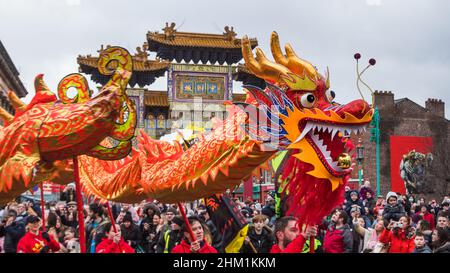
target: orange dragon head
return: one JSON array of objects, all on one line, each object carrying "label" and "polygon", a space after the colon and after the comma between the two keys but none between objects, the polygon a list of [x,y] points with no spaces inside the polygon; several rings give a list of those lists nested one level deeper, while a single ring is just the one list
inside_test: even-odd
[{"label": "orange dragon head", "polygon": [[332,191],[344,183],[343,178],[349,175],[352,169],[348,152],[348,136],[352,133],[360,133],[371,120],[374,111],[365,100],[356,100],[344,105],[334,102],[335,94],[330,88],[329,73],[327,68],[326,77],[322,76],[312,64],[298,57],[288,43],[285,48],[286,55],[281,52],[277,33],[273,32],[271,38],[271,49],[275,62],[269,61],[260,48],[256,48],[256,59],[253,55],[249,40],[245,36],[242,45],[242,52],[248,69],[258,77],[265,80],[267,87],[263,90],[256,87],[246,86],[246,90],[253,96],[247,101],[264,107],[270,112],[270,116],[276,115],[279,120],[280,129],[274,131],[280,135],[281,143],[285,143],[285,148],[295,150],[293,156],[303,162],[311,165],[305,173],[319,179],[325,179],[330,181]]}]

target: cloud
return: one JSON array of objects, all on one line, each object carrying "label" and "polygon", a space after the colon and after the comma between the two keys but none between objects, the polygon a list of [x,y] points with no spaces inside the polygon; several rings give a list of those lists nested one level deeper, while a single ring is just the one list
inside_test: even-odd
[{"label": "cloud", "polygon": [[[374,0],[277,1],[240,0],[214,1],[199,0],[195,1],[126,1],[42,0],[30,1],[18,0],[12,1],[0,0],[0,37],[21,74],[21,78],[30,93],[29,97],[33,95],[33,79],[36,74],[44,73],[49,86],[55,89],[60,79],[69,73],[79,71],[75,60],[78,54],[96,54],[101,44],[107,44],[124,46],[132,52],[144,42],[148,31],[160,30],[166,22],[176,22],[180,31],[221,33],[225,25],[233,26],[240,37],[245,34],[257,38],[262,49],[269,55],[270,32],[275,29],[279,34],[282,43],[290,42],[300,56],[312,62],[323,72],[328,65],[331,73],[332,88],[343,102],[357,98],[355,67],[353,57],[354,52],[361,52],[363,63],[372,57],[377,59],[377,64],[364,78],[374,89],[392,90],[397,98],[408,97],[423,106],[428,97],[443,99],[446,103],[446,116],[450,117],[450,94],[447,90],[450,85],[450,50],[450,23],[447,12],[450,8],[450,1],[432,0],[428,1]],[[165,80],[159,80],[149,89],[166,89]],[[240,83],[235,83],[235,89],[239,88]],[[96,84],[91,84],[92,90]]]}]

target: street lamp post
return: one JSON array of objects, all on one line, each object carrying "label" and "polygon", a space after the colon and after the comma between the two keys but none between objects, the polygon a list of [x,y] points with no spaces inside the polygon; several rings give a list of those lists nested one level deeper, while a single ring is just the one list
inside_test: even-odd
[{"label": "street lamp post", "polygon": [[360,186],[362,184],[363,174],[362,166],[364,159],[364,147],[362,144],[361,138],[358,139],[358,144],[356,149],[357,155],[356,153],[356,158],[358,165],[358,182]]},{"label": "street lamp post", "polygon": [[380,182],[380,117],[378,107],[375,107],[374,116],[373,114],[372,120],[370,124],[371,130],[370,128],[371,136],[370,141],[376,143],[376,175],[377,195],[378,197],[381,193]]}]

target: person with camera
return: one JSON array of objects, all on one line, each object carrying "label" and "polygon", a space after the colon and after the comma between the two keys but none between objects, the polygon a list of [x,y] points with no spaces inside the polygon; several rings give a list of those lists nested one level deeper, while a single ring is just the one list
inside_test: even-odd
[{"label": "person with camera", "polygon": [[17,213],[14,209],[9,209],[6,216],[5,216],[0,224],[0,237],[4,237],[3,249],[5,253],[17,253],[17,246],[19,241],[25,234],[25,224],[21,221],[16,221]]},{"label": "person with camera", "polygon": [[410,253],[414,251],[415,245],[414,239],[415,237],[415,230],[411,226],[411,218],[407,216],[403,216],[397,221],[391,220],[385,230],[381,234],[379,238],[380,242],[386,245],[389,245],[389,249],[388,253]]},{"label": "person with camera", "polygon": [[187,227],[185,223],[182,224],[182,231],[184,236],[180,243],[172,249],[171,253],[217,253],[218,251],[213,247],[209,245],[205,238],[205,232],[207,228],[205,224],[196,216],[191,216],[187,218],[195,237],[195,242],[189,233]]},{"label": "person with camera", "polygon": [[17,253],[47,253],[56,252],[60,250],[60,245],[55,239],[53,235],[52,237],[49,233],[40,231],[41,225],[42,227],[42,222],[40,218],[33,215],[29,215],[26,220],[26,227],[28,231],[20,240],[17,247]]},{"label": "person with camera", "polygon": [[71,184],[68,184],[61,193],[60,196],[60,201],[66,201],[67,203],[76,201],[76,193],[75,186],[72,182]]},{"label": "person with camera", "polygon": [[62,224],[67,227],[72,227],[76,229],[78,225],[77,211],[76,204],[77,206],[76,202],[72,201],[67,204],[67,208],[65,209],[65,213],[61,214],[60,217]]}]

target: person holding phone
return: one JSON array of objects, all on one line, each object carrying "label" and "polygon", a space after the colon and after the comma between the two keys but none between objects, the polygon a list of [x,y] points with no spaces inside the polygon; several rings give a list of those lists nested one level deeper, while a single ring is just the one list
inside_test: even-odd
[{"label": "person holding phone", "polygon": [[14,209],[9,209],[7,215],[0,224],[0,237],[5,237],[3,246],[5,253],[17,253],[17,246],[19,241],[25,234],[25,224],[21,221],[16,221],[17,213]]},{"label": "person holding phone", "polygon": [[386,245],[389,245],[389,249],[388,253],[413,253],[415,246],[414,238],[415,240],[415,230],[411,226],[411,218],[407,216],[401,216],[399,221],[391,220],[385,230],[381,234],[379,238],[380,242]]}]

